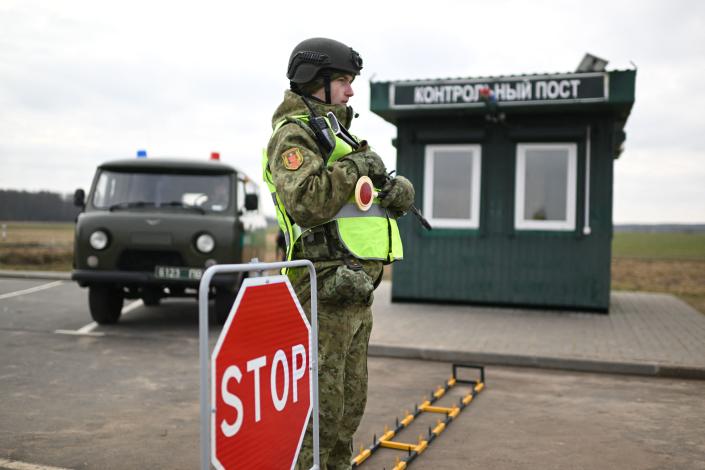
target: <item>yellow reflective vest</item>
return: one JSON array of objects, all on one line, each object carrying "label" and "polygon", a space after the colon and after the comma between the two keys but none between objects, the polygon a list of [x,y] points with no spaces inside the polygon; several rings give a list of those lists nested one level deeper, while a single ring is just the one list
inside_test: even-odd
[{"label": "yellow reflective vest", "polygon": [[[348,201],[331,220],[317,226],[333,223],[344,248],[355,258],[367,260],[378,260],[389,263],[403,258],[403,248],[396,220],[390,216],[387,210],[379,205],[379,199],[375,197],[369,210],[363,211],[357,207],[353,193]],[[276,190],[269,167],[269,158],[265,149],[262,156],[263,177],[272,195],[280,228],[284,232],[287,244],[287,261],[292,259],[294,245],[299,238],[315,227],[301,227],[290,218]],[[330,166],[338,160],[354,150],[351,146],[336,136],[335,145],[326,165]],[[308,115],[290,116],[307,124],[309,119]],[[284,119],[275,126],[272,136],[288,121]]]}]

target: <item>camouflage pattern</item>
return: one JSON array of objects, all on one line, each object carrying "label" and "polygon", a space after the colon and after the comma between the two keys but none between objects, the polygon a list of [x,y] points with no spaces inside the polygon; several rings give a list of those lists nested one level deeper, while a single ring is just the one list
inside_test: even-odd
[{"label": "camouflage pattern", "polygon": [[[324,258],[314,262],[317,274],[318,296],[320,436],[321,469],[351,469],[352,439],[364,412],[367,395],[367,351],[372,325],[371,307],[374,289],[381,279],[383,264],[379,261],[355,260],[361,269],[349,268],[340,259],[328,260]],[[330,220],[348,201],[360,176],[368,175],[371,166],[379,168],[378,156],[365,146],[363,151],[344,156],[328,167],[312,132],[304,126],[292,122],[281,127],[270,140],[267,151],[272,178],[279,196],[292,219],[302,227],[312,227]],[[272,121],[273,128],[283,119],[291,116],[310,114],[301,97],[287,90],[284,100],[274,114]],[[289,270],[288,275],[306,314],[310,316],[310,283],[307,271],[301,268]],[[349,129],[353,115],[352,108],[342,105],[328,105],[310,100],[320,116],[332,110],[340,122]],[[311,428],[310,422],[296,468],[309,470],[313,462]],[[296,147],[304,159],[296,169],[287,169],[287,157]],[[306,248],[306,254],[310,255],[315,246]],[[295,258],[302,255],[300,250],[294,250]],[[325,247],[321,247],[320,253],[327,252]]]},{"label": "camouflage pattern", "polygon": [[[383,161],[379,155],[371,149],[366,141],[362,141],[359,148],[355,152],[355,156],[359,156],[363,158],[367,166],[367,174],[371,179],[373,183],[376,187],[381,187],[388,179],[387,171]],[[354,159],[357,161],[358,157]]]},{"label": "camouflage pattern", "polygon": [[[352,439],[364,412],[367,398],[367,350],[373,321],[371,309],[373,281],[381,278],[382,267],[380,262],[363,262],[366,270],[355,272],[356,277],[363,275],[368,278],[362,282],[371,284],[369,296],[341,302],[332,299],[328,301],[318,300],[319,349],[319,391],[320,409],[319,420],[320,468],[329,470],[350,469],[352,456]],[[310,421],[295,469],[309,470],[313,464],[312,441],[312,425]],[[323,287],[318,293],[324,294],[325,286],[338,284],[340,266],[328,266],[324,263],[316,263],[319,282]],[[308,275],[298,277],[294,287],[310,320],[310,289]],[[354,272],[344,267],[343,271]],[[342,277],[351,276],[346,272]]]},{"label": "camouflage pattern", "polygon": [[[361,154],[358,159],[353,155],[340,159],[330,166],[326,166],[312,131],[295,123],[288,123],[280,128],[270,141],[267,150],[270,170],[277,192],[289,214],[297,224],[303,227],[311,227],[330,220],[348,200],[360,176],[367,175],[367,163]],[[272,121],[272,128],[288,116],[310,114],[301,97],[290,91],[286,91],[284,100],[275,112]],[[352,108],[341,105],[328,105],[310,100],[317,112],[322,115],[332,110],[340,122],[348,127],[352,119]],[[304,160],[296,170],[287,169],[281,156],[294,148],[299,149]]]},{"label": "camouflage pattern", "polygon": [[318,288],[318,295],[321,302],[336,302],[344,305],[350,303],[359,303],[367,305],[372,305],[372,293],[374,289],[374,280],[362,269],[352,269],[345,265],[339,265],[333,275],[327,277]]},{"label": "camouflage pattern", "polygon": [[402,176],[397,176],[385,184],[382,190],[385,194],[380,203],[381,206],[399,212],[407,212],[414,201],[415,193],[413,186],[409,180]]}]

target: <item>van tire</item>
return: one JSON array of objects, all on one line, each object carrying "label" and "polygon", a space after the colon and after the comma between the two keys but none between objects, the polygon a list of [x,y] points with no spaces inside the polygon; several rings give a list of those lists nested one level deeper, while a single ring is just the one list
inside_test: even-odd
[{"label": "van tire", "polygon": [[111,286],[95,285],[89,287],[89,307],[91,316],[95,322],[102,325],[109,324],[113,324],[117,323],[120,317],[123,304],[123,295],[121,289]]}]

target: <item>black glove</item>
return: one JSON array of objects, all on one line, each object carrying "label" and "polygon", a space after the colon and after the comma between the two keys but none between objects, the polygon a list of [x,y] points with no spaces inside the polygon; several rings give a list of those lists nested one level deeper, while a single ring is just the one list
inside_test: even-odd
[{"label": "black glove", "polygon": [[411,182],[406,178],[402,176],[397,176],[386,183],[382,188],[383,198],[381,198],[380,205],[385,208],[404,213],[407,212],[414,201],[415,191]]}]

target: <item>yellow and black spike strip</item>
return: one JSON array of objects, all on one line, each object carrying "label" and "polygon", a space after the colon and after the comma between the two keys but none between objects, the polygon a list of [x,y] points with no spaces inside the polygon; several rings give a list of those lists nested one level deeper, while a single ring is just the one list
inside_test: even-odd
[{"label": "yellow and black spike strip", "polygon": [[[404,418],[400,421],[397,416],[395,423],[395,427],[392,431],[386,427],[383,434],[379,439],[374,434],[372,446],[366,449],[363,447],[358,455],[352,460],[352,468],[358,467],[376,451],[379,447],[407,451],[407,457],[403,459],[398,458],[392,470],[403,470],[419,455],[425,451],[433,440],[441,434],[446,428],[460,413],[484,388],[485,384],[484,367],[475,365],[453,364],[451,377],[443,387],[439,386],[436,390],[430,393],[430,397],[420,405],[415,405],[413,413],[405,412]],[[438,419],[436,427],[429,428],[427,437],[420,436],[417,444],[400,443],[391,440],[397,433],[411,424],[417,416],[425,412],[441,413],[446,415],[444,420]],[[441,407],[432,405],[438,400],[445,395],[448,390],[458,383],[467,384],[472,386],[470,391],[464,396],[459,399],[459,403],[450,407]],[[460,368],[475,369],[480,370],[480,381],[458,379],[457,373]]]}]

